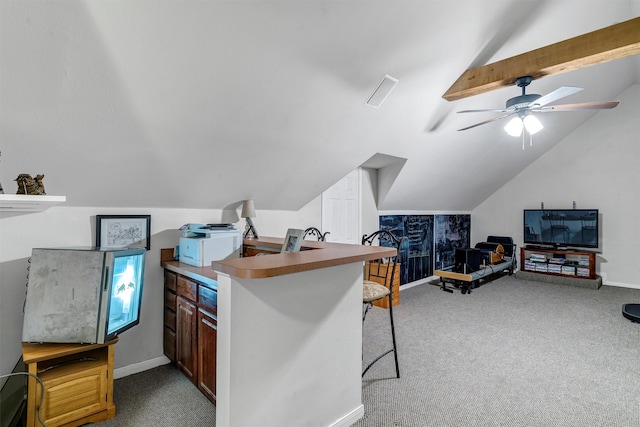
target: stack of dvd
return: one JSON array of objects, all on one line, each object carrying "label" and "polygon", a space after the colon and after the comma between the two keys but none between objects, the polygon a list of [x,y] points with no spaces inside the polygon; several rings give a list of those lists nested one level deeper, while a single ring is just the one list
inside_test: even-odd
[{"label": "stack of dvd", "polygon": [[548,268],[546,263],[536,263],[535,266],[535,271],[538,272],[548,272]]},{"label": "stack of dvd", "polygon": [[531,254],[530,256],[530,260],[533,262],[541,262],[546,263],[547,260],[545,255],[541,254]]},{"label": "stack of dvd", "polygon": [[582,276],[587,277],[590,275],[589,272],[589,268],[581,267],[576,267],[576,273],[578,276]]},{"label": "stack of dvd", "polygon": [[548,266],[548,272],[551,273],[561,274],[562,268],[563,267],[559,264],[549,263]]}]

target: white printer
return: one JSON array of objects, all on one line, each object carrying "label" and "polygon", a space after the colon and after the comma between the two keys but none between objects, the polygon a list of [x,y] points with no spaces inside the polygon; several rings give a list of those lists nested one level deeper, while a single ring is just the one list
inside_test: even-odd
[{"label": "white printer", "polygon": [[242,238],[241,231],[236,229],[230,224],[188,224],[180,228],[184,234],[179,240],[179,261],[191,265],[199,267],[210,266],[212,261],[240,257],[240,252],[242,244]]}]

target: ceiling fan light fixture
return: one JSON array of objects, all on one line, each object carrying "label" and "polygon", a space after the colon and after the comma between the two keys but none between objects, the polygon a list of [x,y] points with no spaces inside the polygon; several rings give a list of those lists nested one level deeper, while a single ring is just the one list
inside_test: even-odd
[{"label": "ceiling fan light fixture", "polygon": [[525,127],[528,133],[532,135],[538,132],[543,129],[543,125],[542,124],[537,117],[534,116],[529,114],[523,120],[524,127]]},{"label": "ceiling fan light fixture", "polygon": [[532,94],[526,94],[525,90],[532,80],[532,76],[524,76],[516,80],[517,86],[522,88],[522,95],[508,99],[505,109],[478,109],[458,111],[460,113],[485,112],[500,112],[506,114],[459,129],[460,131],[469,129],[509,117],[513,117],[504,129],[510,136],[517,137],[523,134],[523,127],[531,136],[543,129],[542,123],[532,114],[533,112],[586,110],[615,108],[620,102],[615,101],[554,105],[547,105],[584,89],[570,86],[564,86],[544,95]]},{"label": "ceiling fan light fixture", "polygon": [[511,136],[516,137],[520,136],[522,134],[523,126],[523,122],[521,118],[519,117],[513,117],[507,124],[504,128],[507,134]]}]

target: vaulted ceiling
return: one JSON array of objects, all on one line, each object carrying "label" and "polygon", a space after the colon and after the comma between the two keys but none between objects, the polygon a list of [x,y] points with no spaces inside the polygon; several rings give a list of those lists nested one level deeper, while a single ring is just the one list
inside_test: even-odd
[{"label": "vaulted ceiling", "polygon": [[[223,208],[252,197],[258,209],[299,209],[352,170],[363,165],[379,167],[402,165],[402,169],[379,203],[384,210],[471,210],[594,114],[616,114],[616,110],[553,113],[541,118],[545,127],[523,151],[521,140],[506,135],[502,120],[462,132],[456,129],[493,117],[489,114],[456,114],[463,109],[503,108],[506,99],[519,95],[519,87],[507,87],[449,102],[442,96],[466,70],[488,64],[640,16],[640,0],[485,0],[382,1],[290,0],[275,1],[117,0],[108,2],[72,0],[62,2],[3,0],[0,4],[0,180],[11,193],[18,173],[44,174],[47,194],[66,195],[68,206]],[[615,100],[617,95],[640,80],[640,57],[636,55],[534,80],[526,91],[543,95],[561,86],[580,86],[585,90],[562,100],[569,103]],[[400,81],[378,109],[364,104],[386,73]]]}]

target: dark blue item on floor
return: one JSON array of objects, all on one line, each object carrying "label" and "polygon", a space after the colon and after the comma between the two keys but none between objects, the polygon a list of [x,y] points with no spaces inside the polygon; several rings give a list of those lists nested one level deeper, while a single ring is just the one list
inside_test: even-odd
[{"label": "dark blue item on floor", "polygon": [[624,304],[622,307],[622,313],[624,317],[630,320],[635,323],[640,323],[640,304]]}]

